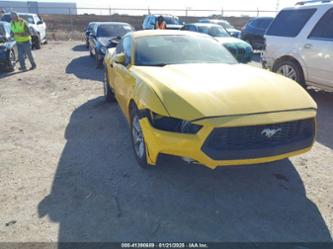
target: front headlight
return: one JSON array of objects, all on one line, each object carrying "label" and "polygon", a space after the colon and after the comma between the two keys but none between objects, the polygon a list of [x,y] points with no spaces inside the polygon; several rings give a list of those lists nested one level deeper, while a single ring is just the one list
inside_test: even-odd
[{"label": "front headlight", "polygon": [[103,54],[105,55],[107,52],[107,51],[106,47],[102,46],[100,49]]},{"label": "front headlight", "polygon": [[194,124],[189,121],[179,119],[175,118],[162,116],[158,114],[151,112],[150,111],[149,119],[151,124],[154,128],[166,131],[183,133],[188,134],[196,134],[202,127],[202,126]]}]

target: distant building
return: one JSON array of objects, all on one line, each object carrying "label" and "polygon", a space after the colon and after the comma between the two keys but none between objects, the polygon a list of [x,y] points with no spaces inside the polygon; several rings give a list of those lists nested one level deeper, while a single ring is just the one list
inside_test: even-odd
[{"label": "distant building", "polygon": [[31,1],[4,1],[0,0],[0,9],[2,9],[6,11],[12,11],[33,13],[40,14],[59,14],[76,15],[77,13],[77,7],[76,3],[72,2],[53,2]]}]

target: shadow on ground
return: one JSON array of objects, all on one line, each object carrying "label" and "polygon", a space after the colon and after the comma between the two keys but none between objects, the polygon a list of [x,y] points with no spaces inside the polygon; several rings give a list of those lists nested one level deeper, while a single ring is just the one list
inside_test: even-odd
[{"label": "shadow on ground", "polygon": [[69,74],[73,74],[77,77],[81,79],[84,79],[98,81],[102,82],[103,80],[103,71],[99,69],[96,68],[96,64],[95,59],[89,56],[89,52],[88,51],[86,56],[82,56],[74,59],[67,65],[65,73]]},{"label": "shadow on ground", "polygon": [[67,141],[56,171],[51,193],[39,203],[38,212],[40,217],[49,216],[52,221],[59,223],[59,241],[194,241],[331,241],[330,233],[316,205],[307,198],[301,178],[289,160],[264,165],[241,167],[225,167],[213,171],[200,166],[190,166],[176,159],[164,159],[157,168],[146,170],[139,168],[132,154],[128,125],[116,105],[106,104],[101,97],[84,104],[73,112],[65,134]]},{"label": "shadow on ground", "polygon": [[318,106],[317,119],[318,122],[317,127],[317,142],[326,146],[332,149],[333,149],[333,133],[332,129],[333,119],[333,93],[326,92],[320,91],[321,92],[317,92],[310,90],[309,91],[309,92],[316,102]]},{"label": "shadow on ground", "polygon": [[8,77],[23,73],[26,73],[23,71],[19,71],[17,68],[15,71],[11,72],[7,72],[3,70],[1,71],[0,69],[0,79],[4,79]]},{"label": "shadow on ground", "polygon": [[85,44],[79,44],[81,45],[77,45],[72,48],[73,51],[78,52],[83,52],[85,51],[89,53],[89,51]]}]

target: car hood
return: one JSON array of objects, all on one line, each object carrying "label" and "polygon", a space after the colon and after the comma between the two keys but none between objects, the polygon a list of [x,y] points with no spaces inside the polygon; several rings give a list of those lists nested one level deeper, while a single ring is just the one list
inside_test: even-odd
[{"label": "car hood", "polygon": [[170,65],[162,67],[153,67],[135,66],[131,67],[132,72],[152,87],[163,103],[170,116],[187,120],[192,120],[215,116],[244,115],[250,114],[296,110],[301,109],[316,108],[316,104],[305,90],[295,82],[282,76],[260,69],[245,65],[237,64],[213,64],[186,64]]},{"label": "car hood", "polygon": [[234,45],[238,47],[245,47],[243,48],[251,47],[248,43],[240,39],[239,39],[232,37],[216,37],[214,38],[222,44],[225,45],[230,46]]},{"label": "car hood", "polygon": [[240,32],[241,31],[236,29],[230,28],[226,30],[229,31],[227,32],[234,34],[239,34]]},{"label": "car hood", "polygon": [[107,47],[110,42],[111,39],[112,41],[112,37],[98,37],[97,40],[101,45]]},{"label": "car hood", "polygon": [[180,29],[184,26],[183,25],[177,24],[166,24],[166,28],[169,29],[179,30]]}]

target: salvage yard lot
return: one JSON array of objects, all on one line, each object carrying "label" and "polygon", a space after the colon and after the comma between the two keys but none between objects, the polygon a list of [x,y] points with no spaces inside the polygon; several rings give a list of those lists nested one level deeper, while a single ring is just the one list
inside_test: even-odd
[{"label": "salvage yard lot", "polygon": [[301,156],[269,164],[249,166],[222,167],[213,171],[204,167],[191,165],[174,158],[162,158],[160,166],[149,170],[140,169],[133,156],[128,126],[117,105],[106,103],[102,97],[103,91],[102,85],[103,71],[95,68],[95,61],[89,57],[88,52],[79,42],[52,42],[35,53],[39,69],[23,73],[0,73],[0,241],[32,241],[224,241],[332,241],[333,226],[333,93],[310,92],[319,106],[317,142],[311,152]]}]

